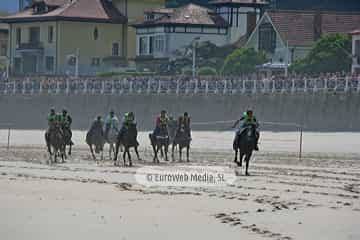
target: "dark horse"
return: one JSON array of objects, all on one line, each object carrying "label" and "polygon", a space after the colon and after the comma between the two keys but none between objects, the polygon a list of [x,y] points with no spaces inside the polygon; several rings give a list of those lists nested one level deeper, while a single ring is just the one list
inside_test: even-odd
[{"label": "dark horse", "polygon": [[96,123],[92,125],[90,129],[87,133],[86,138],[86,142],[89,146],[93,159],[96,160],[96,157],[94,153],[93,146],[95,146],[95,153],[99,154],[100,152],[101,156],[101,160],[103,160],[103,151],[105,142],[105,138],[102,126],[100,123]]},{"label": "dark horse", "polygon": [[154,152],[154,156],[153,161],[155,163],[159,163],[158,155],[158,151],[163,149],[164,147],[165,161],[168,161],[168,158],[167,153],[168,155],[169,137],[168,130],[166,125],[160,125],[159,130],[157,135],[151,134],[149,134],[150,141]]},{"label": "dark horse", "polygon": [[[64,163],[65,153],[65,141],[61,127],[57,124],[53,124],[50,128],[45,134],[45,139],[49,154],[50,154],[50,163],[51,165],[52,161],[51,157],[54,156],[54,162],[57,163],[57,158],[59,155],[62,159],[62,163]],[[53,151],[50,150],[53,149]]]},{"label": "dark horse", "polygon": [[189,132],[183,128],[181,128],[177,130],[175,137],[172,143],[172,159],[174,162],[174,152],[175,146],[179,145],[179,160],[181,163],[182,159],[182,149],[185,148],[186,148],[186,152],[187,162],[189,162],[189,154],[190,144],[191,140]]},{"label": "dark horse", "polygon": [[[69,146],[68,156],[69,155],[71,155],[72,147],[72,133],[69,127],[65,126],[67,127],[63,127],[63,131],[65,144],[65,149],[67,145],[68,146]],[[66,149],[65,150],[66,152]]]},{"label": "dark horse", "polygon": [[[233,148],[235,152],[235,157],[234,161],[237,165],[241,167],[242,165],[242,161],[245,155],[246,166],[245,175],[249,175],[248,171],[249,163],[250,159],[255,148],[256,140],[256,130],[254,125],[248,125],[236,136],[233,144]],[[238,152],[240,149],[240,160],[238,163],[238,157],[237,159]]]},{"label": "dark horse", "polygon": [[129,166],[132,166],[132,162],[130,152],[130,148],[132,148],[133,147],[137,156],[138,160],[142,160],[141,159],[138,152],[138,148],[139,144],[137,140],[137,129],[136,124],[129,124],[127,128],[120,132],[118,135],[116,143],[114,161],[114,165],[116,166],[118,165],[117,160],[118,153],[119,151],[120,145],[124,146],[124,150],[123,155],[124,166],[126,166],[126,154],[127,154],[129,162]]}]

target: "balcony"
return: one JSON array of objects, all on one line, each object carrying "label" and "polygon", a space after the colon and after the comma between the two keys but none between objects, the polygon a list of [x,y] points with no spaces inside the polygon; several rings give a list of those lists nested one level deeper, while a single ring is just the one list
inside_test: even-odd
[{"label": "balcony", "polygon": [[27,43],[22,43],[19,45],[18,46],[16,50],[17,52],[24,53],[28,52],[31,53],[43,53],[44,49],[44,46],[42,42],[29,42]]}]

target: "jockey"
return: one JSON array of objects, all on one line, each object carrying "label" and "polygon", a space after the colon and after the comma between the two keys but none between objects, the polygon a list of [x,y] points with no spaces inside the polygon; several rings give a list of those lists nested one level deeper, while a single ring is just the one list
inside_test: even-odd
[{"label": "jockey", "polygon": [[167,127],[169,120],[167,116],[167,112],[164,110],[162,110],[160,114],[156,119],[156,125],[155,129],[153,133],[155,136],[159,133],[160,129],[160,127],[165,126]]},{"label": "jockey", "polygon": [[93,132],[96,129],[100,129],[102,132],[104,123],[101,116],[99,114],[94,121],[92,123],[90,127],[90,128],[89,132]]},{"label": "jockey", "polygon": [[122,126],[119,133],[119,135],[121,138],[130,125],[135,124],[136,124],[136,122],[135,117],[133,112],[127,112],[126,114],[125,112],[123,119]]},{"label": "jockey", "polygon": [[[68,113],[66,109],[63,109],[62,112],[62,127],[63,131],[68,130],[72,136],[71,126],[72,122],[72,118],[71,117]],[[74,144],[71,139],[70,141],[70,145],[74,145]]]},{"label": "jockey", "polygon": [[182,117],[181,115],[178,120],[178,130],[179,132],[182,128],[188,135],[190,139],[191,137],[190,120],[190,118],[187,112],[185,112]]},{"label": "jockey", "polygon": [[244,112],[242,117],[234,123],[233,128],[234,128],[240,123],[239,127],[236,133],[236,138],[239,136],[243,128],[244,128],[250,125],[254,125],[255,127],[256,135],[256,139],[255,150],[257,151],[259,150],[258,146],[258,142],[260,135],[259,130],[258,132],[259,124],[256,118],[253,114],[253,110],[249,109],[245,112]]},{"label": "jockey", "polygon": [[117,132],[119,128],[119,121],[117,117],[115,115],[113,110],[111,110],[108,117],[106,118],[105,123],[105,135],[106,139],[108,137],[108,133],[111,128],[115,129]]},{"label": "jockey", "polygon": [[62,111],[63,125],[64,129],[66,126],[69,130],[71,128],[72,120],[71,116],[68,113],[66,109],[63,109]]},{"label": "jockey", "polygon": [[49,128],[55,123],[56,117],[56,113],[54,108],[51,108],[50,111],[49,115],[48,113],[48,118],[47,118],[48,120],[48,124]]}]

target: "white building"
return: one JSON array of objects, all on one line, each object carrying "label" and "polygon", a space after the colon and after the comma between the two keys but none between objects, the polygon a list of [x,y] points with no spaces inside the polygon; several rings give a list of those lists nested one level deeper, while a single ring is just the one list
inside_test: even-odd
[{"label": "white building", "polygon": [[360,29],[351,32],[352,38],[352,52],[353,58],[352,69],[352,73],[355,73],[360,74]]},{"label": "white building", "polygon": [[214,10],[194,4],[190,4],[177,8],[165,8],[150,10],[145,12],[145,20],[131,24],[136,28],[137,40],[136,39],[137,48],[137,59],[167,59],[171,57],[175,51],[190,45],[196,39],[202,42],[208,41],[219,46],[237,43],[241,43],[245,44],[247,38],[255,27],[266,4],[263,0],[229,0],[223,1],[218,0],[209,2],[214,6]]}]

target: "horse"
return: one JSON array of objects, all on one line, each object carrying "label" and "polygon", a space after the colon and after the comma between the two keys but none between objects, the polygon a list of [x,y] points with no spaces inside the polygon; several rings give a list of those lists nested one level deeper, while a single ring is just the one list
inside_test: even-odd
[{"label": "horse", "polygon": [[152,134],[149,134],[150,141],[154,152],[154,156],[153,161],[155,163],[159,163],[158,155],[158,151],[164,149],[165,159],[165,161],[168,161],[168,158],[167,153],[168,155],[169,137],[168,130],[166,125],[160,125],[159,130],[157,135]]},{"label": "horse", "polygon": [[179,129],[178,129],[175,136],[174,140],[172,144],[172,160],[175,161],[174,158],[174,151],[176,146],[178,145],[179,147],[179,160],[181,163],[182,159],[182,149],[185,148],[186,148],[186,152],[187,162],[189,162],[189,152],[191,139],[188,130],[186,131],[183,127]]},{"label": "horse", "polygon": [[[57,124],[53,124],[50,128],[45,134],[45,139],[48,151],[50,155],[50,164],[52,163],[52,159],[51,157],[54,156],[54,162],[57,163],[57,157],[60,156],[62,160],[62,164],[63,163],[65,162],[64,157],[65,159],[65,141],[61,127]],[[50,150],[53,149],[53,152]]]},{"label": "horse", "polygon": [[127,154],[129,162],[129,166],[131,167],[132,166],[132,162],[131,158],[130,149],[131,148],[133,147],[137,156],[138,160],[140,161],[141,159],[138,152],[138,148],[139,144],[137,140],[137,129],[136,124],[129,124],[127,128],[123,130],[118,134],[116,143],[114,159],[114,166],[118,166],[117,159],[118,154],[119,150],[121,144],[124,148],[123,156],[124,166],[126,166],[126,154]]},{"label": "horse", "polygon": [[[233,148],[235,152],[235,157],[234,162],[240,167],[242,167],[242,161],[245,155],[246,166],[245,175],[247,176],[249,175],[248,171],[249,163],[250,159],[255,148],[256,140],[256,130],[254,125],[248,125],[235,137],[233,144]],[[240,149],[240,162],[238,162],[238,157],[237,159],[238,152]]]},{"label": "horse", "polygon": [[[69,127],[67,126],[62,128],[64,136],[65,144],[65,153],[66,151],[66,146],[70,146],[69,147],[68,155],[71,156],[72,148],[72,133]],[[65,156],[66,158],[66,155]]]},{"label": "horse", "polygon": [[103,151],[105,142],[105,138],[102,126],[99,122],[99,124],[93,124],[93,125],[87,133],[86,136],[86,142],[89,146],[93,158],[96,162],[96,157],[94,153],[93,146],[95,146],[95,153],[99,154],[99,152],[101,156],[101,160],[103,160]]},{"label": "horse", "polygon": [[119,133],[117,129],[118,128],[111,127],[108,131],[106,139],[106,141],[109,145],[109,158],[112,159],[112,152],[115,156],[115,146],[117,142],[117,138]]}]

